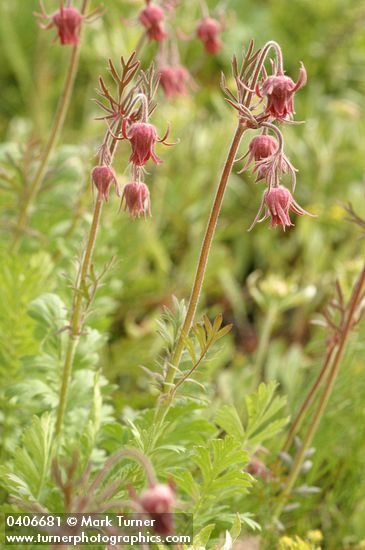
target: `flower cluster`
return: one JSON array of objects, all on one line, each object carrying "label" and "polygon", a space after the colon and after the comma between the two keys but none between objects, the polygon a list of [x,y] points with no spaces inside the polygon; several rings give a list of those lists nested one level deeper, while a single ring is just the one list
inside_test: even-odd
[{"label": "flower cluster", "polygon": [[[139,14],[138,19],[145,29],[145,35],[149,41],[154,41],[158,43],[158,60],[160,84],[166,98],[172,99],[186,94],[188,89],[187,85],[191,79],[189,72],[180,62],[178,52],[178,37],[182,39],[184,32],[172,28],[172,23],[179,0],[145,0],[146,5]],[[223,26],[221,21],[209,15],[208,9],[204,0],[201,0],[202,16],[196,27],[196,36],[203,43],[206,53],[217,54],[223,46],[220,36],[223,30]],[[190,38],[185,35],[185,40]]]},{"label": "flower cluster", "polygon": [[[246,157],[246,162],[240,173],[245,171],[252,165],[252,171],[256,176],[256,182],[264,181],[267,187],[263,194],[259,210],[249,230],[253,228],[256,224],[270,218],[270,227],[280,226],[284,229],[293,225],[289,213],[291,211],[300,216],[305,214],[312,215],[300,207],[293,197],[291,191],[282,185],[282,176],[287,173],[291,178],[293,192],[296,185],[296,170],[284,153],[284,140],[282,132],[275,123],[291,123],[294,115],[294,94],[306,84],[307,76],[303,63],[301,65],[298,79],[296,83],[284,73],[281,48],[274,42],[269,42],[256,56],[255,69],[246,76],[244,69],[239,71],[236,58],[233,62],[233,72],[237,87],[237,95],[232,94],[226,86],[224,77],[222,81],[223,89],[227,96],[227,101],[238,111],[240,120],[244,127],[255,130],[261,130],[261,134],[256,136],[250,141],[247,152],[241,159]],[[265,60],[271,48],[276,52],[276,60],[272,62],[273,74],[268,75],[264,66]],[[259,101],[251,107],[251,101],[255,95]]]},{"label": "flower cluster", "polygon": [[122,201],[133,218],[151,213],[150,204],[150,194],[147,186],[143,181],[143,168],[150,159],[157,165],[162,163],[162,160],[156,155],[155,148],[156,143],[162,143],[168,146],[173,145],[166,142],[169,132],[169,127],[163,137],[159,138],[155,127],[148,122],[148,107],[146,103],[146,97],[139,93],[140,99],[144,102],[143,111],[143,117],[141,122],[133,122],[129,125],[127,120],[123,120],[121,136],[116,139],[124,139],[130,141],[131,149],[130,162],[132,166],[132,171],[133,181],[126,185],[123,192]]},{"label": "flower cluster", "polygon": [[153,96],[157,85],[154,79],[154,72],[152,67],[147,73],[142,73],[135,86],[130,87],[130,83],[137,72],[139,66],[134,53],[126,63],[122,58],[122,75],[119,75],[113,63],[109,60],[109,66],[113,77],[117,84],[118,96],[114,97],[101,77],[99,94],[105,102],[96,100],[97,104],[104,110],[106,114],[97,118],[107,121],[107,130],[102,144],[100,148],[100,158],[99,165],[92,170],[92,180],[97,190],[100,200],[107,200],[110,184],[114,185],[118,196],[120,196],[116,175],[111,166],[117,142],[121,140],[127,141],[131,149],[130,157],[131,179],[124,187],[121,200],[125,210],[128,210],[132,218],[151,215],[150,192],[144,181],[145,166],[151,159],[157,166],[163,162],[157,155],[155,149],[157,142],[169,146],[174,145],[167,142],[169,127],[163,137],[159,137],[156,128],[149,121],[150,112],[154,109]]}]

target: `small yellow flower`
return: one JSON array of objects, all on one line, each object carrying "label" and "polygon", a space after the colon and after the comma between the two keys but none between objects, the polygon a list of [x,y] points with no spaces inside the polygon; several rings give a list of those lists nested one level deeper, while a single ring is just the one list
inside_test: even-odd
[{"label": "small yellow flower", "polygon": [[320,530],[312,530],[307,533],[307,538],[310,542],[315,543],[319,543],[323,541],[323,535]]}]

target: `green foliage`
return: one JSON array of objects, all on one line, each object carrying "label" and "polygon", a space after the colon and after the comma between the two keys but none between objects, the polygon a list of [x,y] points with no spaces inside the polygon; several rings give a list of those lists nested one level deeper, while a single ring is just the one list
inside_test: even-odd
[{"label": "green foliage", "polygon": [[232,499],[247,492],[252,482],[251,476],[241,470],[248,463],[248,455],[242,449],[239,443],[233,437],[227,436],[223,439],[212,439],[207,446],[198,446],[193,449],[191,459],[199,471],[199,475],[194,477],[189,470],[177,470],[174,477],[179,488],[189,495],[193,502],[194,523],[199,526],[207,522],[221,523],[232,518],[232,507],[228,508],[228,502],[232,503]]},{"label": "green foliage", "polygon": [[283,396],[274,396],[277,384],[272,381],[267,384],[261,384],[256,392],[246,396],[245,400],[246,408],[246,417],[243,425],[234,406],[226,405],[220,408],[216,416],[216,423],[228,434],[242,442],[244,445],[248,444],[255,448],[258,445],[278,434],[285,426],[288,422],[288,417],[280,417],[286,404],[286,398]]},{"label": "green foliage", "polygon": [[[55,452],[65,468],[75,448],[79,450],[78,475],[90,461],[94,477],[110,454],[125,446],[136,446],[150,457],[160,479],[175,478],[182,510],[195,510],[197,534],[192,549],[226,547],[239,531],[236,511],[243,526],[239,541],[259,525],[272,548],[315,548],[322,543],[307,539],[309,529],[322,529],[326,548],[351,548],[364,538],[364,413],[363,324],[350,342],[335,390],[314,442],[313,467],[301,476],[303,485],[321,488],[321,492],[294,499],[300,506],[281,518],[288,534],[285,542],[267,529],[281,480],[253,480],[244,470],[264,443],[267,453],[260,456],[269,469],[275,459],[289,415],[293,417],[319,370],[327,336],[310,322],[330,296],[337,276],[348,294],[363,260],[363,242],[338,203],[352,202],[363,216],[364,56],[364,7],[356,0],[303,0],[270,2],[231,0],[225,7],[224,50],[217,56],[205,56],[197,40],[178,42],[181,61],[194,75],[189,95],[168,103],[158,91],[158,107],[152,119],[161,136],[168,120],[171,124],[172,140],[181,139],[176,148],[158,151],[165,163],[148,175],[154,218],[132,223],[113,198],[104,207],[92,275],[83,291],[90,301],[86,328],[80,338],[66,412],[66,431],[57,453],[51,443],[68,331],[75,256],[78,260],[92,205],[89,171],[102,130],[92,98],[98,74],[104,72],[106,57],[116,60],[134,50],[141,28],[123,26],[119,17],[136,18],[135,3],[109,0],[107,14],[85,29],[79,73],[61,141],[53,156],[19,254],[7,254],[16,212],[23,201],[58,101],[70,50],[52,44],[52,32],[39,31],[32,15],[38,0],[14,0],[0,5],[2,101],[0,107],[0,216],[0,424],[3,506],[9,506],[9,495],[40,503],[52,510],[64,509],[60,489],[50,474],[51,455]],[[156,426],[155,407],[166,370],[181,329],[191,285],[214,190],[235,123],[219,91],[219,71],[228,72],[231,56],[253,37],[259,47],[269,38],[281,41],[287,76],[296,77],[299,60],[303,60],[309,73],[308,85],[296,97],[297,118],[307,123],[295,128],[285,126],[285,151],[298,171],[297,201],[319,217],[295,219],[296,228],[284,234],[259,226],[250,234],[246,233],[261,199],[262,189],[249,174],[236,175],[242,164],[238,162],[229,182],[202,293],[198,321],[185,342],[186,350],[174,382],[179,386],[162,426]],[[112,468],[107,481],[133,481],[138,491],[146,485],[142,469],[126,461]],[[200,15],[198,3],[191,0],[179,4],[176,22],[189,37]],[[131,151],[125,141],[119,150],[114,163],[121,185],[130,177],[124,171]],[[256,364],[267,318],[273,308],[275,315],[263,347],[260,375],[265,382],[257,388]],[[145,68],[157,50],[150,42],[141,56]],[[245,135],[238,157],[246,152],[253,130]],[[118,260],[99,282],[99,277],[113,255]],[[58,2],[49,0],[46,7],[52,12]],[[211,13],[217,15],[215,0],[209,2]],[[115,496],[126,498],[125,487]]]},{"label": "green foliage", "polygon": [[51,415],[46,413],[41,417],[33,417],[31,425],[24,431],[22,445],[15,449],[14,455],[11,467],[1,467],[1,478],[3,486],[10,494],[27,501],[42,502],[44,498],[43,494],[46,488],[47,480],[49,475],[51,456],[53,441],[53,424]]}]

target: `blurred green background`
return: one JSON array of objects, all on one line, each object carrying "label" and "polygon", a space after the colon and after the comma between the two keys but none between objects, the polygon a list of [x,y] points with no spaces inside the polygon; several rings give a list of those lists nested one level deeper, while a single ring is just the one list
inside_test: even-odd
[{"label": "blurred green background", "polygon": [[[208,268],[201,308],[213,315],[223,310],[225,323],[234,322],[234,329],[217,359],[210,366],[215,399],[243,405],[243,395],[252,388],[254,367],[260,360],[266,378],[278,378],[294,411],[307,385],[319,368],[326,336],[309,322],[332,294],[337,276],[349,291],[365,252],[356,227],[347,222],[341,204],[352,202],[360,215],[364,213],[364,168],[365,4],[356,0],[234,0],[219,4],[225,14],[224,48],[217,57],[208,57],[193,35],[199,12],[198,1],[186,0],[178,9],[174,27],[193,37],[179,43],[180,56],[194,78],[191,93],[168,104],[159,91],[159,107],[152,119],[162,135],[170,122],[172,139],[180,139],[179,146],[158,151],[165,164],[149,168],[146,180],[151,189],[153,218],[132,222],[124,212],[118,212],[118,200],[113,197],[106,206],[95,261],[99,268],[113,253],[118,260],[98,298],[92,325],[108,334],[100,362],[106,377],[117,385],[112,399],[120,415],[127,404],[137,408],[153,404],[156,395],[138,365],[153,366],[162,347],[155,325],[163,305],[171,305],[171,296],[188,297],[204,228],[220,170],[236,124],[235,117],[218,88],[222,69],[229,78],[231,57],[254,39],[257,47],[274,38],[282,45],[287,74],[295,79],[302,60],[308,72],[308,85],[296,95],[296,119],[306,123],[284,127],[286,153],[299,170],[296,200],[318,218],[295,218],[296,227],[288,232],[271,231],[265,223],[246,233],[261,200],[262,186],[254,185],[252,176],[232,174]],[[70,50],[52,42],[54,31],[40,31],[31,13],[37,8],[36,0],[0,0],[1,65],[0,144],[1,173],[10,173],[16,184],[15,193],[4,186],[0,193],[2,242],[0,275],[5,293],[0,317],[3,366],[20,364],[20,357],[31,350],[32,321],[25,325],[20,314],[41,291],[56,291],[68,302],[71,296],[63,275],[78,252],[89,221],[91,200],[89,171],[104,130],[103,123],[93,120],[99,113],[93,101],[99,73],[105,75],[108,56],[117,62],[120,55],[129,56],[142,32],[138,25],[128,27],[121,18],[134,19],[143,2],[122,0],[106,0],[107,14],[85,29],[79,73],[63,136],[31,220],[31,234],[17,258],[6,258],[6,247],[24,177],[40,144],[47,136],[62,84]],[[327,548],[339,549],[365,537],[364,437],[364,382],[362,328],[348,351],[335,394],[314,444],[317,449],[315,466],[308,476],[308,484],[320,484],[322,492],[307,499],[290,524],[299,533],[315,527],[324,530]],[[38,268],[43,278],[39,286],[24,280],[39,255],[48,254],[47,267]],[[128,182],[128,148],[122,143],[115,161],[121,183]],[[147,67],[157,48],[149,44],[142,53],[142,66]],[[265,293],[265,307],[258,307],[249,285]],[[26,152],[20,169],[10,159],[19,159],[21,151]],[[58,2],[45,0],[46,8],[52,13]],[[76,212],[77,223],[70,233],[70,219]],[[246,135],[240,150],[244,153],[250,137]],[[284,303],[287,296],[298,296],[294,303]]]}]

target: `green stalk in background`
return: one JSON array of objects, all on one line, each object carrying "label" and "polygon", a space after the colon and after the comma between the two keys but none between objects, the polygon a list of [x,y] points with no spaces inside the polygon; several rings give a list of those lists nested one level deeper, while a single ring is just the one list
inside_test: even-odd
[{"label": "green stalk in background", "polygon": [[[273,515],[274,520],[279,518],[288,499],[299,474],[304,461],[306,453],[312,442],[319,425],[327,404],[332,392],[346,348],[347,343],[351,332],[358,322],[360,317],[359,309],[364,298],[365,288],[365,263],[353,291],[349,302],[345,312],[345,319],[343,325],[338,328],[338,333],[339,339],[335,349],[331,353],[326,355],[324,364],[329,371],[326,384],[304,437],[302,444],[296,455],[293,465],[283,490],[279,497],[277,505]],[[330,366],[326,366],[328,361]]]},{"label": "green stalk in background", "polygon": [[[40,158],[39,165],[35,174],[29,185],[26,189],[24,199],[21,204],[16,224],[15,226],[13,239],[10,246],[10,251],[15,252],[19,249],[24,232],[29,218],[32,205],[38,194],[43,182],[50,158],[56,146],[64,125],[65,120],[69,107],[78,68],[81,42],[72,46],[72,50],[63,91],[57,109],[49,137]],[[89,6],[90,0],[83,0],[82,6],[80,12],[84,16]]]}]

